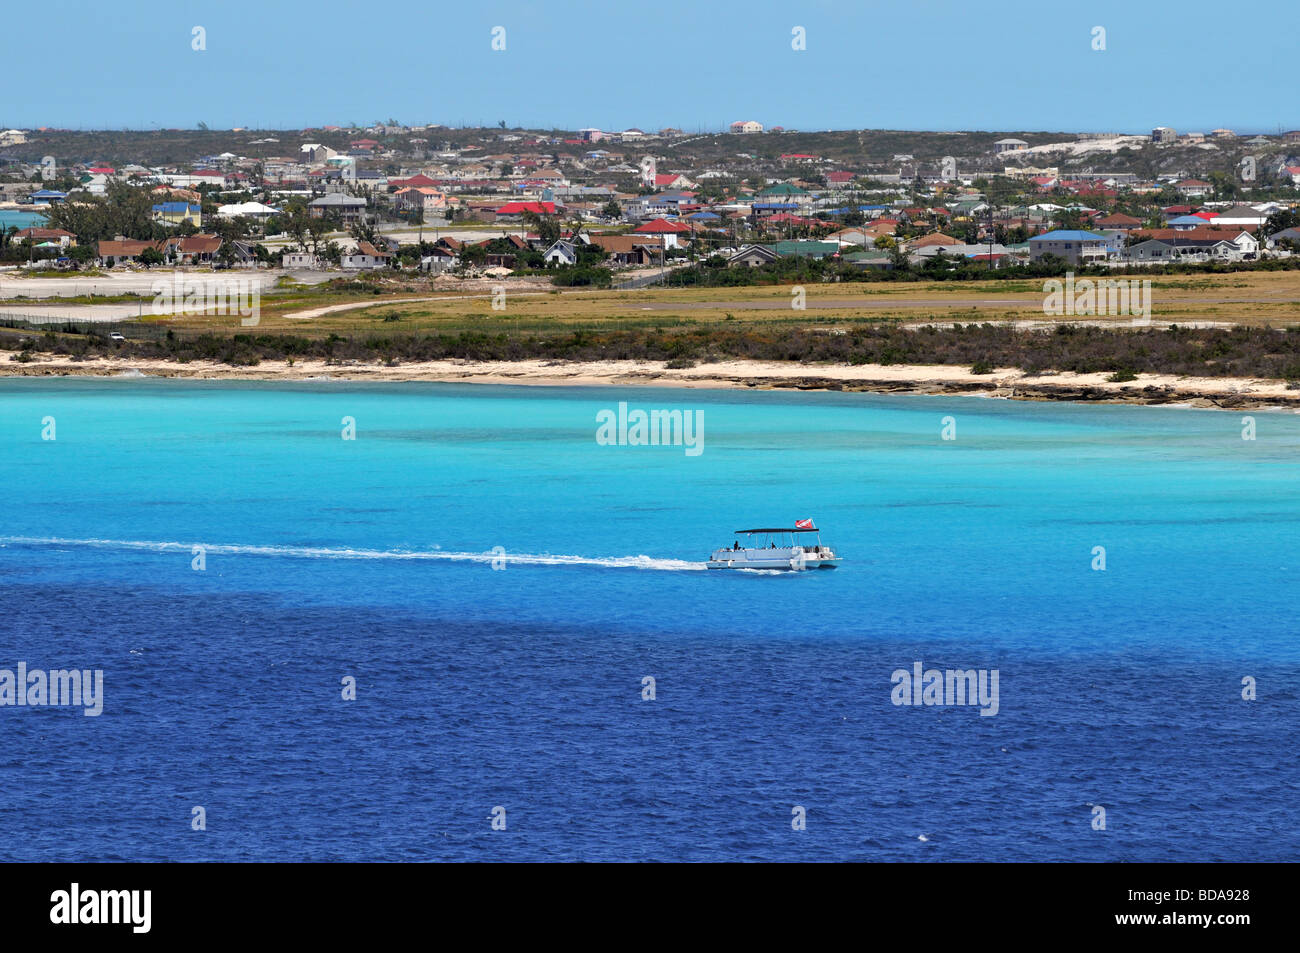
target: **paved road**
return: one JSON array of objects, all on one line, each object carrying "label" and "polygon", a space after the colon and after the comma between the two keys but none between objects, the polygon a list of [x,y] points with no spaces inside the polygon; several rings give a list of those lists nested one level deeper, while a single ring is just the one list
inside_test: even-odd
[{"label": "paved road", "polygon": [[[75,297],[86,295],[113,296],[127,294],[153,296],[155,281],[171,282],[174,272],[168,269],[156,269],[147,271],[110,272],[102,276],[57,278],[18,278],[11,272],[0,272],[0,299],[13,299],[21,296],[30,299],[41,299]],[[338,276],[339,272],[330,272],[269,270],[247,271],[237,269],[219,273],[199,272],[181,272],[182,278],[206,281],[224,281],[256,278],[264,292],[272,287],[280,276],[289,275],[303,284],[316,284]]]}]

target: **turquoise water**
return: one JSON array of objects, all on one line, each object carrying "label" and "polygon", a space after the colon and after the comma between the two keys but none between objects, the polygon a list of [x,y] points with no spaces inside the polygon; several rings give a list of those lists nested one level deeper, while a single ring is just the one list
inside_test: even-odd
[{"label": "turquoise water", "polygon": [[[269,384],[120,380],[0,380],[0,474],[7,498],[0,540],[0,661],[104,668],[105,715],[2,708],[9,766],[0,798],[0,856],[33,860],[87,845],[121,858],[270,858],[1235,859],[1294,857],[1297,640],[1300,417],[1255,411],[1256,440],[1242,440],[1242,413],[921,397],[345,383]],[[846,559],[835,572],[707,573],[700,564],[740,526],[788,524],[811,517]],[[1000,713],[892,705],[891,672],[923,665],[1001,671]],[[597,414],[618,405],[702,412],[704,450],[598,445]],[[222,820],[191,838],[190,802]],[[501,803],[516,817],[499,839],[486,818]],[[792,840],[790,806],[804,803],[813,822]],[[1110,830],[1091,830],[1091,804],[1108,805]],[[340,677],[358,677],[358,701],[339,701]],[[63,746],[37,758],[23,756],[41,735]],[[41,833],[51,812],[64,818],[61,843]],[[1258,679],[1258,700],[1241,700],[1244,676]],[[657,678],[657,700],[641,700],[643,676]],[[98,785],[95,811],[73,779]],[[206,569],[192,569],[195,544],[205,547]],[[356,440],[341,439],[345,417],[355,418]]]},{"label": "turquoise water", "polygon": [[43,226],[45,216],[41,213],[10,209],[0,209],[0,227],[9,227],[26,228],[32,226]]}]

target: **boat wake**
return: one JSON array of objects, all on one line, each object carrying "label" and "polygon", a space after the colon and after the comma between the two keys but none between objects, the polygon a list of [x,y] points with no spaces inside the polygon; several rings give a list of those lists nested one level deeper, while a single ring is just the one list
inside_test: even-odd
[{"label": "boat wake", "polygon": [[483,552],[458,552],[438,550],[378,550],[343,548],[169,542],[161,541],[5,536],[0,538],[0,546],[22,546],[36,548],[83,548],[191,554],[200,546],[205,554],[311,559],[368,560],[418,560],[510,565],[561,566],[585,566],[666,571],[693,571],[707,569],[703,562],[651,557],[644,555],[605,557],[591,557],[575,555],[514,553],[502,550]]}]

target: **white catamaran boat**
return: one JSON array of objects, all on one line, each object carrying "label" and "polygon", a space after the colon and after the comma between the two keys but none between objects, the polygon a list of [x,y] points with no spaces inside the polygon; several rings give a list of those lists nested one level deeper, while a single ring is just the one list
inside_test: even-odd
[{"label": "white catamaran boat", "polygon": [[[739,539],[731,548],[724,548],[714,551],[707,563],[708,569],[750,569],[775,570],[833,569],[842,560],[831,548],[821,542],[820,535],[811,520],[799,520],[793,528],[756,528],[736,531],[736,535],[745,539],[744,546]],[[814,543],[810,545],[801,541],[802,534],[813,534]]]}]

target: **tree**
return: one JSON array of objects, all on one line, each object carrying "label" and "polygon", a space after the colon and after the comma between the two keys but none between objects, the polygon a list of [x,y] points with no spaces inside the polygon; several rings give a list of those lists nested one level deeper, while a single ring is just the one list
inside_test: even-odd
[{"label": "tree", "polygon": [[617,201],[611,199],[601,210],[602,217],[609,219],[621,219],[623,214],[622,208]]},{"label": "tree", "polygon": [[145,248],[140,256],[141,262],[148,268],[154,265],[159,265],[164,263],[164,256],[155,248],[151,246]]},{"label": "tree", "polygon": [[1283,209],[1272,213],[1266,221],[1266,231],[1271,234],[1290,228],[1300,227],[1300,214],[1293,210]]},{"label": "tree", "polygon": [[560,226],[551,218],[526,209],[522,212],[522,217],[526,224],[537,231],[540,241],[547,248],[560,238]]},{"label": "tree", "polygon": [[305,204],[300,201],[294,201],[288,205],[283,223],[284,232],[289,235],[302,251],[307,251],[307,238],[310,228],[311,219]]},{"label": "tree", "polygon": [[356,242],[366,242],[373,245],[381,241],[381,236],[377,226],[361,217],[349,227],[349,233]]}]

